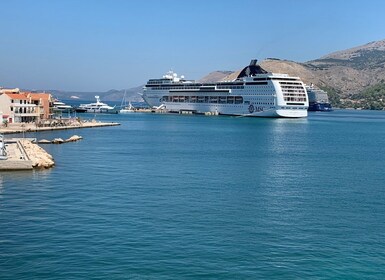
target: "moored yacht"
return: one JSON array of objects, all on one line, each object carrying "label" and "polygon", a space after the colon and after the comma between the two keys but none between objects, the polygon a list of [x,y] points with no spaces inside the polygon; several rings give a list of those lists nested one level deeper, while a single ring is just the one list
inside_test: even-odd
[{"label": "moored yacht", "polygon": [[82,104],[75,110],[78,112],[98,113],[117,113],[119,112],[115,109],[115,105],[114,107],[107,105],[107,104],[100,101],[100,97],[99,96],[95,96],[96,100],[96,102],[87,104]]},{"label": "moored yacht", "polygon": [[62,113],[73,112],[74,110],[74,108],[72,106],[68,105],[63,102],[62,102],[57,99],[53,102],[53,108],[54,112],[64,112]]},{"label": "moored yacht", "polygon": [[120,114],[132,113],[135,112],[135,108],[131,103],[130,101],[129,104],[121,109],[119,111]]},{"label": "moored yacht", "polygon": [[120,114],[132,113],[135,112],[135,107],[130,103],[132,102],[128,101],[129,102],[127,105],[126,92],[127,91],[125,91],[120,108],[122,108],[119,111]]},{"label": "moored yacht", "polygon": [[250,64],[241,71],[237,78],[231,81],[223,81],[212,83],[201,83],[190,80],[186,80],[183,76],[179,77],[171,71],[160,79],[150,79],[143,89],[143,98],[149,106],[159,108],[171,112],[212,113],[217,114],[262,117],[285,117],[294,118],[307,116],[308,100],[304,84],[299,77],[292,77],[286,74],[269,73],[262,68],[257,64],[257,60],[252,60]]}]

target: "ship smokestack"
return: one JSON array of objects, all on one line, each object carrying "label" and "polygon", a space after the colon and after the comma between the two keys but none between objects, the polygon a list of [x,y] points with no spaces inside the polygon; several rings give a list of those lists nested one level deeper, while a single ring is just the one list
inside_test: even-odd
[{"label": "ship smokestack", "polygon": [[250,63],[250,66],[256,66],[257,64],[257,59],[252,59]]}]

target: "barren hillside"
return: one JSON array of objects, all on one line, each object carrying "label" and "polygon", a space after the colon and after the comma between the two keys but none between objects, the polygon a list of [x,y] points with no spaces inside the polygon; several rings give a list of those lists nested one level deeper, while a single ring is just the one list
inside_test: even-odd
[{"label": "barren hillside", "polygon": [[[385,81],[385,40],[373,42],[357,47],[332,53],[321,58],[303,63],[298,63],[293,61],[274,59],[267,59],[260,62],[260,64],[266,71],[277,73],[285,73],[294,76],[298,76],[307,84],[314,84],[320,87],[334,88],[343,97],[361,92],[365,89]],[[203,78],[202,81],[234,80],[241,69],[225,75],[226,72],[220,71],[214,72]]]}]

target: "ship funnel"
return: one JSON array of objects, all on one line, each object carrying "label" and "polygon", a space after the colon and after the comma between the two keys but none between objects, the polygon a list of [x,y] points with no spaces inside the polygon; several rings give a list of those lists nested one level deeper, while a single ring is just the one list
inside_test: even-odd
[{"label": "ship funnel", "polygon": [[250,63],[250,66],[256,66],[257,65],[257,61],[259,60],[255,59],[252,59]]}]

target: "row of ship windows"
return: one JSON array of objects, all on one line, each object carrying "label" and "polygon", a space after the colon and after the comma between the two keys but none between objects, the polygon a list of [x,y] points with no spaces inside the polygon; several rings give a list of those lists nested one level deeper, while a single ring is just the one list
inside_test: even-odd
[{"label": "row of ship windows", "polygon": [[162,99],[163,102],[175,102],[196,103],[211,103],[232,104],[242,104],[243,102],[243,97],[237,96],[220,96],[222,97],[214,96],[163,96]]},{"label": "row of ship windows", "polygon": [[298,98],[294,97],[284,97],[284,101],[293,101],[302,102],[306,102],[306,98],[304,98],[296,97]]},{"label": "row of ship windows", "polygon": [[[249,87],[245,89],[245,94],[258,95],[271,95],[275,94],[275,92],[274,90],[273,92],[271,87]],[[203,90],[201,91],[197,91],[193,93],[197,94],[203,94],[208,92]],[[156,90],[167,90],[169,89],[163,88],[156,88]],[[176,91],[171,91],[171,93],[176,93]],[[209,92],[215,92],[215,90]],[[174,88],[172,89],[176,89],[178,88]],[[217,89],[221,89],[223,88],[219,88]],[[305,91],[300,91],[303,92]]]},{"label": "row of ship windows", "polygon": [[283,91],[283,95],[298,95],[305,96],[306,94],[305,92],[301,91]]},{"label": "row of ship windows", "polygon": [[[238,96],[234,97],[234,96],[223,97],[207,96],[165,96],[160,100],[163,102],[185,103],[209,103],[230,104],[250,104],[250,101],[247,101],[243,102],[243,98]],[[260,102],[261,100],[257,101],[259,102],[253,102],[253,104],[262,105],[274,105],[274,102],[269,102],[269,100],[264,100],[264,102]]]},{"label": "row of ship windows", "polygon": [[302,83],[300,82],[279,82],[280,85],[297,85],[302,86]]},{"label": "row of ship windows", "polygon": [[[205,91],[205,89],[200,87],[201,86],[175,86],[169,87],[163,86],[161,87],[151,87],[151,90],[188,90],[190,89],[197,90],[201,89],[199,90]],[[244,86],[217,86],[217,89],[244,89]]]},{"label": "row of ship windows", "polygon": [[198,89],[201,87],[197,86],[175,86],[173,87],[153,87],[150,89],[155,90],[164,90],[181,89]]},{"label": "row of ship windows", "polygon": [[300,86],[281,86],[282,89],[288,89],[286,90],[296,89],[303,90],[304,92],[304,88]]},{"label": "row of ship windows", "polygon": [[306,94],[302,93],[284,93],[284,97],[289,96],[293,96],[306,97]]},{"label": "row of ship windows", "polygon": [[244,89],[244,86],[217,86],[217,89]]},{"label": "row of ship windows", "polygon": [[295,110],[300,109],[307,110],[307,108],[305,107],[280,107],[280,109],[294,109]]},{"label": "row of ship windows", "polygon": [[252,102],[248,101],[245,101],[244,104],[256,104],[261,105],[265,104],[270,105],[274,105],[274,103],[275,105],[274,100],[258,99],[252,99],[255,100],[259,100],[257,101]]},{"label": "row of ship windows", "polygon": [[[194,86],[183,85],[179,86],[165,86],[151,87],[152,90],[179,90],[177,89],[187,90],[191,89],[198,90],[203,90],[205,89],[200,86]],[[217,85],[216,88],[219,89],[245,89],[244,85]],[[262,85],[256,86],[255,84],[251,83],[247,83],[245,84],[249,86],[247,88],[261,89],[262,88],[271,88],[271,86],[267,86],[267,83]],[[281,86],[283,90],[284,89],[303,89],[302,85],[299,83],[294,84],[299,86]],[[252,87],[250,86],[253,85]],[[214,90],[214,85],[213,88]]]},{"label": "row of ship windows", "polygon": [[[271,88],[269,87],[258,88],[254,87],[255,88],[248,88],[248,91],[252,92],[258,92],[258,95],[272,95]],[[289,95],[292,93],[302,94],[304,95],[307,93],[301,88],[299,89],[283,89],[282,91],[284,95]],[[162,89],[163,90],[169,90],[166,88],[157,88],[158,90]],[[190,88],[179,88],[182,89],[192,89]],[[203,94],[206,92],[202,91],[202,95]],[[225,89],[223,88],[219,88],[218,86],[218,89]],[[195,94],[199,93],[201,92],[195,92]],[[172,88],[175,89],[180,89],[178,88]],[[237,87],[236,89],[238,89]],[[254,94],[256,93],[252,93]],[[214,91],[215,93],[215,90]]]}]

